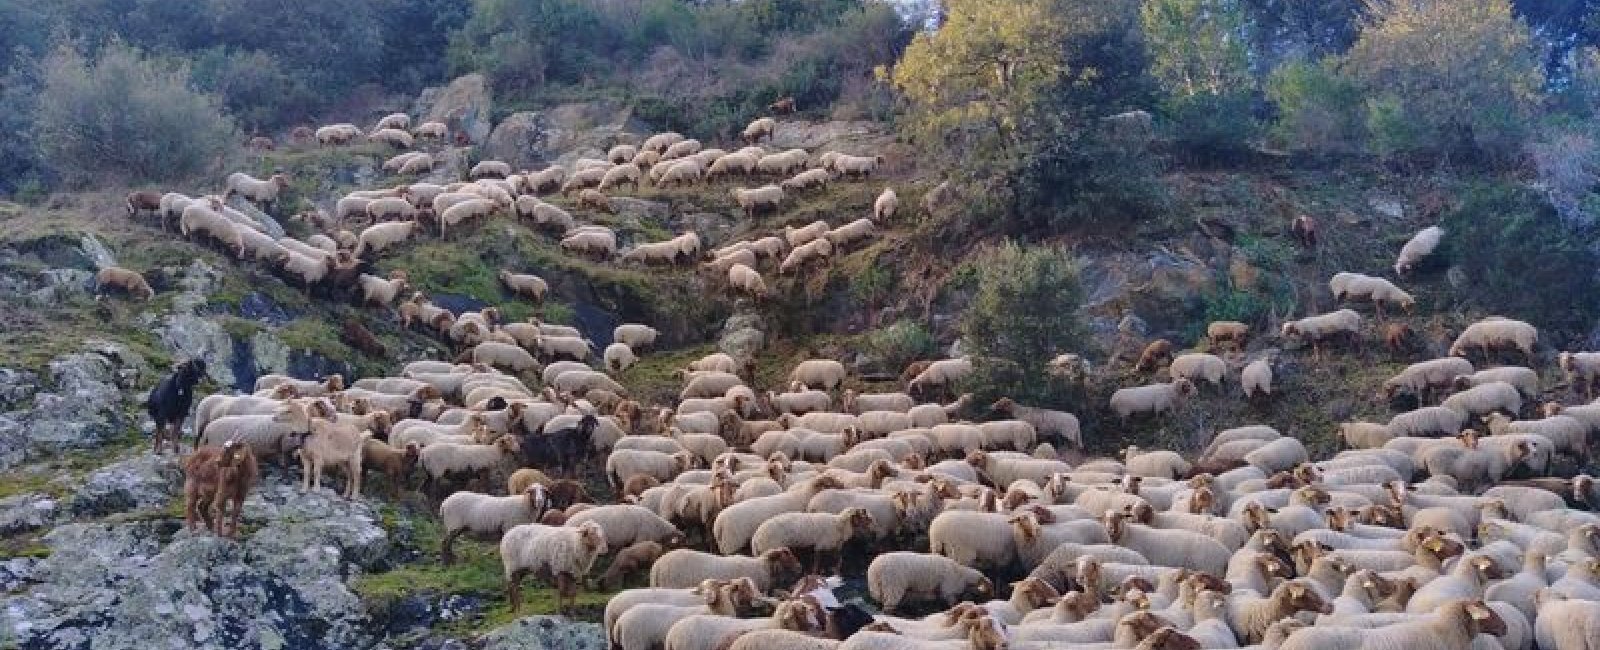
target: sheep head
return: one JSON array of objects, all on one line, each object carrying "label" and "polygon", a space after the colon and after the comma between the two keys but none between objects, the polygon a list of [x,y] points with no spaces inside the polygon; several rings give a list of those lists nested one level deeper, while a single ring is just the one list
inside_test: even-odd
[{"label": "sheep head", "polygon": [[1331,613],[1332,607],[1313,589],[1300,582],[1292,581],[1280,585],[1283,601],[1291,611],[1309,611],[1324,614]]},{"label": "sheep head", "polygon": [[1469,637],[1479,634],[1487,634],[1495,636],[1504,636],[1507,631],[1506,623],[1498,614],[1481,600],[1460,601],[1446,605],[1445,610],[1440,614],[1444,617],[1462,622],[1462,628],[1467,630]]},{"label": "sheep head", "polygon": [[763,561],[775,578],[779,575],[790,576],[798,576],[804,571],[793,551],[786,547],[777,547],[762,554]]}]

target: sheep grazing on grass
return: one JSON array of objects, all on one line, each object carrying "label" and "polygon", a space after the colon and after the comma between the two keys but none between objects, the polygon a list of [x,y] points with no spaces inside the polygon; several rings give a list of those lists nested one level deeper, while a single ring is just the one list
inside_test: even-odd
[{"label": "sheep grazing on grass", "polygon": [[607,590],[616,589],[624,584],[630,576],[647,574],[652,566],[665,552],[664,547],[658,542],[646,540],[637,542],[619,551],[599,580],[600,588]]},{"label": "sheep grazing on grass", "polygon": [[468,176],[469,180],[476,180],[486,178],[504,179],[512,175],[512,167],[506,162],[495,160],[485,160],[477,163],[469,170]]},{"label": "sheep grazing on grass", "polygon": [[1412,296],[1385,279],[1352,273],[1337,273],[1330,282],[1330,288],[1338,301],[1371,301],[1380,319],[1384,317],[1384,308],[1386,304],[1395,306],[1409,313],[1415,307],[1415,301]]},{"label": "sheep grazing on grass", "polygon": [[159,213],[162,209],[163,195],[157,192],[149,191],[135,191],[128,193],[125,197],[125,204],[129,218],[136,218],[139,214],[148,212],[154,214]]},{"label": "sheep grazing on grass", "polygon": [[1362,317],[1357,313],[1348,309],[1343,309],[1330,313],[1322,314],[1284,323],[1280,333],[1285,337],[1299,337],[1308,341],[1313,345],[1314,359],[1319,360],[1323,342],[1338,338],[1349,338],[1353,344],[1359,345]]},{"label": "sheep grazing on grass", "polygon": [[495,541],[515,526],[538,522],[551,505],[544,485],[533,483],[521,490],[502,497],[463,491],[453,493],[441,503],[439,514],[445,534],[440,542],[440,559],[447,566],[454,562],[453,541],[463,534],[485,541]]},{"label": "sheep grazing on grass", "polygon": [[1120,389],[1114,392],[1109,403],[1111,409],[1118,414],[1119,418],[1125,421],[1134,414],[1147,413],[1158,415],[1174,410],[1183,397],[1196,392],[1194,384],[1188,380],[1180,377],[1170,383],[1150,385]]},{"label": "sheep grazing on grass", "polygon": [[796,104],[795,99],[791,96],[786,96],[775,101],[768,105],[768,111],[777,114],[789,114],[796,112]]},{"label": "sheep grazing on grass", "polygon": [[1226,364],[1217,356],[1204,353],[1189,353],[1176,356],[1169,366],[1169,374],[1174,379],[1186,379],[1197,384],[1201,381],[1205,381],[1215,387],[1221,387],[1226,373]]},{"label": "sheep grazing on grass", "polygon": [[807,387],[830,391],[842,384],[846,378],[847,371],[842,363],[831,359],[812,359],[800,362],[791,372],[788,378],[791,383],[798,383]]},{"label": "sheep grazing on grass", "polygon": [[392,128],[387,128],[374,131],[367,136],[369,141],[385,144],[393,148],[408,149],[414,145],[415,139],[408,131]]},{"label": "sheep grazing on grass", "polygon": [[1473,323],[1463,330],[1450,347],[1448,355],[1466,357],[1474,349],[1480,351],[1487,360],[1492,351],[1499,349],[1513,349],[1523,354],[1529,367],[1533,367],[1533,350],[1538,341],[1538,333],[1536,328],[1526,322],[1496,317],[1491,317]]},{"label": "sheep grazing on grass", "polygon": [[433,121],[420,123],[414,130],[414,135],[419,138],[428,140],[441,141],[447,138],[449,134],[449,129],[447,125],[441,122]]},{"label": "sheep grazing on grass", "polygon": [[548,283],[540,277],[530,274],[521,274],[502,269],[498,276],[502,284],[514,294],[537,302],[542,301],[549,289]]},{"label": "sheep grazing on grass", "polygon": [[325,126],[315,129],[314,136],[320,146],[349,144],[362,135],[361,129],[353,124],[343,123]]},{"label": "sheep grazing on grass", "polygon": [[[181,362],[151,390],[145,402],[146,412],[150,415],[155,427],[153,437],[154,453],[161,454],[164,440],[170,439],[175,453],[179,450],[182,423],[187,418],[193,399],[193,389],[206,375],[206,365],[203,359],[195,358]],[[196,426],[197,445],[202,427]]]},{"label": "sheep grazing on grass", "polygon": [[747,144],[755,144],[764,139],[771,139],[777,127],[777,121],[770,117],[762,117],[751,122],[744,130],[741,135],[742,140]]},{"label": "sheep grazing on grass", "polygon": [[141,274],[121,267],[113,266],[107,266],[98,271],[95,277],[98,292],[102,293],[114,289],[122,291],[131,296],[144,300],[148,300],[154,297],[154,291]]},{"label": "sheep grazing on grass", "polygon": [[361,301],[363,305],[371,305],[387,308],[393,305],[398,296],[408,290],[407,274],[401,270],[396,270],[386,279],[366,274],[359,275],[359,286],[362,297]]},{"label": "sheep grazing on grass", "polygon": [[1226,342],[1236,351],[1243,351],[1249,335],[1249,326],[1243,323],[1235,321],[1215,321],[1208,324],[1206,334],[1210,347],[1214,350],[1222,350],[1222,344]]},{"label": "sheep grazing on grass", "polygon": [[1240,380],[1244,394],[1247,399],[1262,399],[1269,398],[1272,393],[1273,369],[1269,357],[1261,357],[1251,362],[1241,371]]},{"label": "sheep grazing on grass", "polygon": [[408,240],[416,234],[417,221],[397,221],[386,223],[379,223],[363,229],[358,238],[358,242],[353,254],[356,258],[366,258],[381,252],[386,249]]},{"label": "sheep grazing on grass", "polygon": [[1164,361],[1169,363],[1172,359],[1172,343],[1164,339],[1157,339],[1147,344],[1142,350],[1135,365],[1135,370],[1141,372],[1154,371]]},{"label": "sheep grazing on grass", "polygon": [[271,204],[275,202],[281,190],[288,186],[288,177],[282,174],[275,174],[265,180],[257,179],[247,174],[236,172],[227,176],[225,198],[229,198],[237,194],[254,203],[261,204]]},{"label": "sheep grazing on grass", "polygon": [[1393,269],[1397,275],[1402,278],[1422,261],[1433,253],[1441,241],[1445,231],[1437,226],[1431,226],[1420,231],[1404,244],[1394,265]]},{"label": "sheep grazing on grass", "polygon": [[921,372],[907,382],[907,392],[913,395],[927,395],[929,390],[935,388],[947,388],[963,379],[972,372],[972,363],[969,357],[964,356],[956,359],[946,359],[933,361]]},{"label": "sheep grazing on grass", "polygon": [[[237,536],[243,503],[259,476],[259,466],[249,446],[230,440],[221,446],[202,446],[184,461],[185,523],[191,529],[195,528],[197,512],[214,534],[222,536]],[[224,524],[230,502],[234,506],[230,523]]]},{"label": "sheep grazing on grass", "polygon": [[730,191],[733,197],[742,210],[746,218],[753,218],[758,211],[776,210],[784,200],[784,189],[776,185],[768,185],[753,189],[736,188]]},{"label": "sheep grazing on grass", "polygon": [[1586,399],[1593,399],[1595,384],[1600,381],[1600,352],[1569,352],[1563,351],[1558,356],[1558,364],[1566,376],[1569,386],[1573,390],[1581,390]]},{"label": "sheep grazing on grass", "polygon": [[500,553],[507,582],[507,599],[514,614],[521,609],[521,582],[529,573],[552,576],[558,593],[558,610],[563,614],[576,607],[577,590],[581,581],[590,571],[596,558],[608,551],[604,533],[598,524],[591,522],[575,527],[525,524],[514,527],[503,535],[500,545]]}]

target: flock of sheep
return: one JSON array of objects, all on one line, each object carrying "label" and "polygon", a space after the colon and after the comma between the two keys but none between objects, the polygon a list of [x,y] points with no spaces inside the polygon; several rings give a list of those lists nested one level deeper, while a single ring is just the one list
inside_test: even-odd
[{"label": "flock of sheep", "polygon": [[[228,534],[221,506],[241,502],[264,462],[299,458],[307,489],[339,467],[348,497],[359,497],[363,472],[379,473],[397,491],[421,468],[421,489],[439,503],[442,561],[451,563],[458,538],[498,542],[513,611],[530,575],[555,585],[565,611],[588,579],[607,589],[647,580],[610,598],[602,621],[612,647],[633,650],[1162,648],[1592,650],[1600,647],[1600,514],[1600,489],[1588,475],[1555,478],[1558,466],[1588,463],[1600,405],[1561,406],[1533,369],[1537,330],[1522,321],[1491,317],[1465,328],[1445,358],[1416,362],[1380,386],[1382,396],[1410,395],[1425,405],[1383,423],[1349,422],[1339,428],[1347,451],[1315,461],[1300,441],[1261,424],[1218,431],[1192,461],[1173,451],[1137,449],[1072,465],[1057,457],[1056,445],[1084,446],[1077,417],[1004,399],[985,409],[955,391],[973,366],[969,357],[919,362],[902,374],[903,391],[860,393],[839,361],[813,358],[793,366],[785,386],[753,387],[752,360],[711,353],[681,370],[682,389],[675,404],[640,404],[618,380],[658,336],[645,324],[620,325],[596,370],[590,343],[577,330],[539,322],[503,323],[496,308],[454,315],[415,293],[397,308],[406,325],[433,330],[463,352],[457,362],[415,361],[394,377],[310,380],[263,376],[253,395],[205,397],[194,411],[197,451],[187,459],[189,514]],[[129,197],[129,212],[152,210],[223,243],[238,257],[273,262],[311,287],[432,228],[439,234],[504,211],[562,233],[566,250],[609,258],[617,252],[615,232],[578,222],[540,195],[576,195],[579,208],[609,209],[608,190],[641,183],[703,183],[731,173],[788,176],[782,184],[731,192],[746,213],[772,209],[805,187],[874,172],[878,158],[759,150],[776,124],[764,117],[745,130],[747,148],[727,153],[669,133],[612,149],[606,158],[522,175],[491,161],[476,165],[468,182],[443,187],[419,183],[343,197],[332,214],[303,217],[324,233],[296,243],[267,239],[214,198]],[[884,191],[870,217],[835,228],[823,222],[715,249],[704,263],[742,293],[767,295],[757,262],[776,260],[781,274],[866,237],[899,207],[893,190]],[[1137,360],[1140,371],[1167,369],[1170,381],[1116,390],[1108,405],[1119,418],[1161,417],[1204,383],[1220,385],[1231,370],[1224,358],[1156,341]],[[1280,335],[1308,342],[1319,359],[1329,344],[1360,342],[1366,322],[1354,309],[1285,322]],[[1410,311],[1416,302],[1388,279],[1341,272],[1329,282],[1335,298]],[[693,232],[632,248],[622,260],[675,265],[705,257]],[[1557,363],[1587,400],[1600,376],[1600,353],[1561,353]],[[351,281],[365,304],[393,305],[407,289],[403,274],[387,279],[356,273]],[[1429,227],[1406,244],[1393,270],[1402,278],[1432,253],[1445,232]],[[1259,355],[1238,373],[1247,397],[1273,396],[1273,359]],[[1221,321],[1206,328],[1211,349],[1245,351],[1250,326]],[[229,193],[268,203],[285,182],[230,177]],[[862,579],[882,614],[836,598],[840,575]],[[501,279],[516,296],[541,300],[549,287],[538,277],[506,269]],[[391,115],[366,137],[409,148],[408,121]],[[429,153],[411,151],[385,164],[398,173],[432,167]],[[599,465],[615,498],[593,499],[581,475]],[[353,142],[362,131],[346,124],[313,133],[325,145]],[[1061,355],[1049,371],[1082,378],[1090,368],[1075,355]],[[1529,366],[1477,366],[1509,351]],[[1380,336],[1394,346],[1405,326],[1386,321]],[[448,134],[424,124],[414,134],[440,140]]]}]

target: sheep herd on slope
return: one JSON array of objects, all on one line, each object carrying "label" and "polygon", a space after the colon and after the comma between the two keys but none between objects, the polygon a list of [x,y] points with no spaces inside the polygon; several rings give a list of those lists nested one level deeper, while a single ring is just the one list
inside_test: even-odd
[{"label": "sheep herd on slope", "polygon": [[[360,498],[362,475],[379,474],[392,491],[419,485],[438,505],[446,564],[463,539],[497,543],[513,610],[529,576],[553,584],[566,611],[587,582],[622,590],[607,602],[602,625],[613,647],[634,650],[1207,648],[1591,650],[1600,646],[1600,486],[1589,476],[1554,477],[1557,468],[1588,463],[1600,405],[1563,406],[1534,370],[1537,330],[1525,322],[1491,316],[1464,329],[1445,358],[1419,361],[1375,388],[1382,397],[1412,396],[1425,405],[1383,423],[1349,422],[1339,426],[1345,452],[1315,460],[1299,440],[1262,424],[1219,430],[1192,460],[1171,450],[1126,448],[1115,458],[1061,461],[1057,446],[1082,447],[1086,436],[1073,414],[1000,400],[982,423],[962,419],[984,409],[956,391],[973,366],[968,357],[919,362],[902,374],[900,392],[859,393],[846,366],[831,358],[800,361],[780,386],[755,386],[751,360],[711,353],[679,371],[683,389],[671,404],[640,404],[618,379],[659,337],[647,324],[622,324],[600,359],[580,331],[540,322],[502,323],[495,308],[455,315],[414,294],[397,311],[407,325],[433,330],[463,353],[456,361],[413,361],[392,377],[300,379],[269,374],[247,395],[206,396],[193,411],[197,450],[185,460],[188,518],[236,535],[238,508],[266,462],[300,461],[307,490],[338,467],[347,497]],[[793,174],[826,181],[863,171],[855,158],[810,161],[809,153],[706,152],[699,143],[669,134],[611,150],[608,160],[518,175],[503,165],[481,164],[457,187],[406,186],[340,200],[339,215],[309,215],[332,233],[300,245],[261,239],[208,196],[164,215],[222,242],[243,259],[275,260],[285,270],[358,264],[405,240],[506,212],[562,232],[564,249],[610,258],[616,242],[538,195],[577,192],[580,205],[605,210],[608,190],[632,183],[706,183],[713,172]],[[858,240],[897,209],[898,198],[886,189],[858,234],[824,222],[718,248],[705,263],[743,293],[766,295],[757,262],[777,262],[780,274]],[[1115,391],[1108,408],[1122,419],[1164,417],[1203,385],[1221,385],[1234,370],[1222,356],[1149,344],[1135,366],[1169,380]],[[1384,278],[1341,272],[1328,285],[1339,301],[1374,302],[1383,341],[1392,347],[1403,333],[1382,309],[1414,310],[1415,299]],[[1310,344],[1314,359],[1367,337],[1365,317],[1349,308],[1285,323],[1278,335]],[[198,374],[190,361],[151,393],[159,431],[175,430]],[[1563,353],[1556,359],[1574,393],[1590,399],[1600,372],[1600,353]],[[633,256],[642,263],[678,264],[704,257],[698,235],[686,233]],[[1257,355],[1237,373],[1247,399],[1273,399],[1274,359]],[[1401,278],[1431,254],[1445,233],[1435,226],[1408,241],[1393,269]],[[355,275],[363,303],[392,305],[406,289],[403,279]],[[1243,323],[1216,322],[1206,328],[1211,350],[1244,349],[1254,332]],[[518,297],[540,300],[549,287],[537,277],[506,269],[501,280]],[[862,579],[880,614],[834,596],[839,576]],[[1083,381],[1092,369],[1074,354],[1049,362],[1050,373]],[[241,179],[228,190],[263,201],[282,181]],[[387,118],[367,137],[402,144],[405,122]],[[774,207],[761,189],[732,195],[746,212]],[[602,474],[612,496],[591,497],[584,473]],[[354,141],[361,130],[333,129],[326,144]],[[751,143],[771,133],[760,119],[744,133]],[[357,236],[343,226],[363,217],[370,224]],[[1508,355],[1527,364],[1478,367]],[[399,223],[403,237],[371,231]]]}]

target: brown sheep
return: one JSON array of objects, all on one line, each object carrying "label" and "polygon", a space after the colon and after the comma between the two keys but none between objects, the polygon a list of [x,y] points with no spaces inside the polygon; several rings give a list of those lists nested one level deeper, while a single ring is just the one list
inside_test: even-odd
[{"label": "brown sheep", "polygon": [[904,369],[899,378],[899,382],[903,385],[909,382],[926,370],[932,362],[932,360],[918,360],[912,362]]},{"label": "brown sheep", "polygon": [[[228,441],[222,447],[208,446],[201,447],[184,461],[185,481],[185,522],[192,530],[195,526],[195,517],[198,512],[212,531],[219,536],[236,537],[244,500],[259,477],[259,467],[249,445]],[[224,522],[230,501],[233,505],[231,523],[225,526]]]},{"label": "brown sheep", "polygon": [[370,356],[382,358],[387,356],[386,347],[378,340],[374,334],[360,323],[353,320],[346,320],[343,324],[339,340],[352,348]]},{"label": "brown sheep", "polygon": [[1249,334],[1249,326],[1243,323],[1235,321],[1215,321],[1207,325],[1207,336],[1212,350],[1219,350],[1223,342],[1231,343],[1235,350],[1242,351],[1246,345]]},{"label": "brown sheep", "polygon": [[275,151],[275,142],[269,137],[257,136],[251,138],[247,144],[248,148],[258,151]]},{"label": "brown sheep", "polygon": [[631,476],[625,481],[623,489],[622,496],[638,496],[651,487],[655,487],[661,484],[660,480],[653,476],[642,474],[636,474]]},{"label": "brown sheep", "polygon": [[538,523],[551,526],[564,526],[567,520],[567,515],[564,510],[552,509],[545,512]]},{"label": "brown sheep", "polygon": [[[552,480],[548,486],[548,492],[552,508],[560,508],[565,509],[578,504],[592,503],[592,499],[581,483],[570,479]],[[569,511],[569,515],[574,513]]]},{"label": "brown sheep", "polygon": [[768,109],[772,113],[780,115],[794,113],[796,110],[796,104],[795,99],[791,96],[785,96],[769,104]]},{"label": "brown sheep", "polygon": [[363,441],[362,453],[363,457],[361,466],[363,471],[371,469],[387,478],[391,496],[398,495],[400,488],[406,485],[417,463],[421,449],[413,442],[406,445],[404,449],[397,449],[382,441],[369,438]]},{"label": "brown sheep", "polygon": [[119,267],[109,266],[100,270],[95,277],[100,293],[112,288],[120,289],[135,297],[145,300],[149,300],[154,296],[154,292],[142,275],[136,272]]},{"label": "brown sheep", "polygon": [[314,130],[308,126],[297,126],[290,133],[290,137],[292,141],[298,144],[302,144],[310,141],[314,136]]},{"label": "brown sheep", "polygon": [[1388,350],[1393,354],[1402,354],[1412,350],[1415,342],[1415,332],[1408,324],[1399,322],[1391,322],[1385,324],[1382,329],[1382,336]]},{"label": "brown sheep", "polygon": [[1155,370],[1163,360],[1170,362],[1172,358],[1172,344],[1164,339],[1158,339],[1147,344],[1141,353],[1134,370],[1142,372]]},{"label": "brown sheep", "polygon": [[624,585],[630,576],[640,575],[648,571],[652,564],[664,554],[665,550],[661,544],[654,541],[645,540],[637,542],[619,551],[606,571],[599,580],[602,590],[612,590]]},{"label": "brown sheep", "polygon": [[161,194],[153,191],[135,191],[127,194],[125,198],[125,202],[130,218],[136,217],[139,213],[144,212],[154,213],[161,209]]},{"label": "brown sheep", "polygon": [[613,212],[612,204],[609,198],[597,190],[589,189],[585,189],[580,192],[577,200],[576,206],[579,210],[588,207],[604,212],[609,213]]},{"label": "brown sheep", "polygon": [[1291,223],[1291,234],[1300,246],[1308,249],[1317,247],[1317,223],[1313,218],[1307,215],[1298,215]]}]

